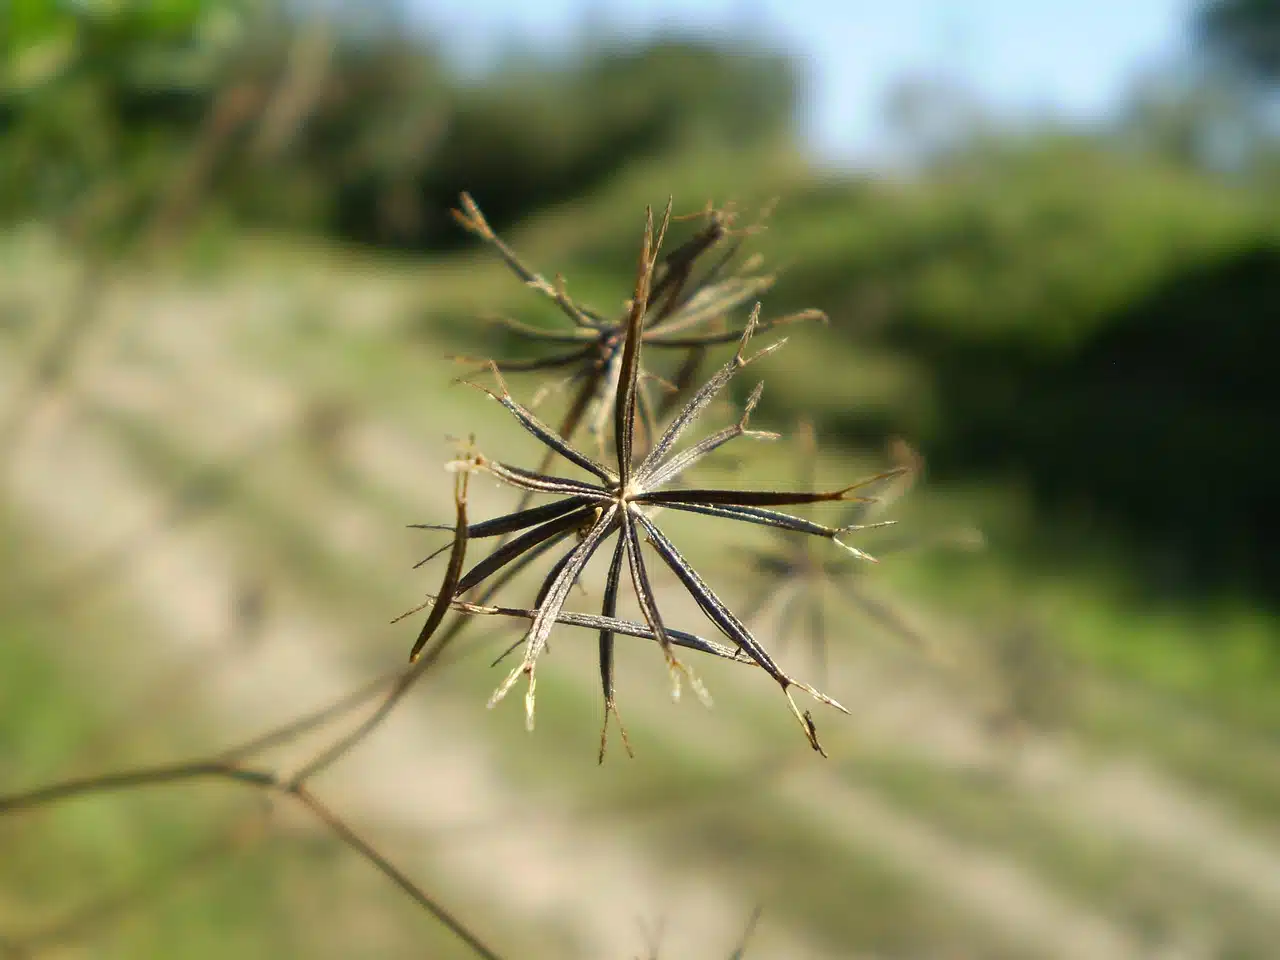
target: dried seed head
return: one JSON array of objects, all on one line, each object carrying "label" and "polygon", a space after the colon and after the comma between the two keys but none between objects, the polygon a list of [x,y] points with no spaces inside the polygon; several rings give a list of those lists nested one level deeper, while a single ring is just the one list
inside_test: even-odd
[{"label": "dried seed head", "polygon": [[[474,203],[463,197],[463,224],[492,242],[526,283],[555,299],[585,334],[609,334],[607,362],[594,368],[608,389],[607,406],[613,415],[596,422],[612,422],[612,455],[593,459],[568,440],[572,429],[552,430],[512,397],[496,363],[491,365],[497,391],[480,387],[548,450],[543,466],[533,471],[471,452],[453,464],[465,474],[481,468],[503,483],[524,491],[526,500],[513,512],[457,530],[454,542],[500,536],[491,554],[449,579],[433,612],[461,601],[462,594],[502,571],[560,543],[570,544],[546,574],[533,607],[504,614],[528,618],[523,657],[493,693],[489,706],[498,704],[522,676],[527,676],[526,719],[532,729],[535,710],[536,667],[555,625],[572,623],[597,629],[605,716],[615,712],[613,644],[618,634],[649,636],[659,644],[670,672],[675,697],[685,679],[703,702],[711,704],[705,687],[673,651],[678,645],[758,665],[778,683],[813,749],[822,751],[811,716],[795,707],[792,687],[843,711],[838,702],[786,674],[653,520],[658,511],[668,509],[740,521],[831,540],[857,557],[872,559],[838,537],[857,528],[826,526],[776,509],[792,505],[872,501],[854,493],[905,469],[830,491],[747,490],[671,488],[698,461],[737,436],[772,438],[775,434],[746,428],[762,394],[762,385],[756,384],[735,424],[677,452],[678,442],[740,370],[779,349],[783,339],[748,354],[751,337],[775,324],[762,324],[757,301],[743,326],[728,337],[681,338],[675,335],[702,315],[709,286],[686,298],[682,294],[697,256],[716,242],[727,228],[714,220],[706,230],[661,260],[661,246],[672,218],[670,202],[656,227],[652,210],[647,210],[632,294],[624,318],[610,329],[569,301],[562,281],[550,286],[522,265],[488,228]],[[733,356],[683,403],[662,432],[649,428],[647,450],[636,450],[637,420],[644,408],[642,354],[646,345],[705,345],[738,340]],[[666,625],[647,569],[652,553],[662,561],[732,646],[719,645]],[[569,594],[604,541],[616,536],[600,615],[573,614],[564,608]],[[644,623],[617,620],[616,609],[624,559]],[[569,479],[547,471],[556,456],[591,474],[591,480]],[[549,495],[558,499],[539,507],[526,507],[528,496]],[[740,289],[727,302],[741,303]]]}]

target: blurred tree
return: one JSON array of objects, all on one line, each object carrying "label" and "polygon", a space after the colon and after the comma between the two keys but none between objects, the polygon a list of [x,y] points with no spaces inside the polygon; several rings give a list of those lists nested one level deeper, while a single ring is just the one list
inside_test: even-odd
[{"label": "blurred tree", "polygon": [[[1033,495],[1045,519],[1084,516],[1175,557],[1184,588],[1251,578],[1276,598],[1280,569],[1269,546],[1280,532],[1273,491],[1279,479],[1266,457],[1280,410],[1269,389],[1280,321],[1280,209],[1251,181],[1229,180],[1155,154],[1120,151],[1109,136],[990,135],[976,152],[956,152],[918,178],[888,182],[826,181],[792,193],[771,220],[770,234],[783,236],[795,260],[768,299],[776,311],[802,299],[829,312],[834,335],[814,355],[883,382],[878,389],[835,381],[816,387],[776,376],[770,386],[774,412],[815,411],[823,434],[865,444],[897,433],[917,441],[940,482],[1010,478]],[[866,302],[879,302],[890,322],[867,322]]]},{"label": "blurred tree", "polygon": [[1267,86],[1280,85],[1280,4],[1273,0],[1207,0],[1196,14],[1195,30],[1210,52],[1255,82]]},{"label": "blurred tree", "polygon": [[176,0],[170,3],[61,4],[37,2],[15,5],[9,31],[2,34],[4,74],[0,77],[0,118],[8,132],[0,157],[0,216],[42,215],[60,220],[82,239],[101,230],[113,235],[117,228],[145,217],[144,208],[155,206],[158,178],[172,171],[203,124],[219,129],[238,110],[225,102],[214,110],[210,91],[222,88],[246,36],[245,19],[252,9],[250,1],[216,4],[193,0]]},{"label": "blurred tree", "polygon": [[[417,182],[428,218],[423,221],[417,244],[440,245],[460,240],[445,212],[465,189],[482,204],[498,228],[542,205],[581,194],[630,163],[700,143],[727,143],[739,147],[793,134],[800,90],[793,64],[783,56],[758,49],[724,47],[712,42],[660,36],[640,46],[607,44],[575,51],[558,63],[517,57],[475,86],[459,90],[437,131],[437,151],[421,159]],[[340,230],[359,239],[375,239],[366,228],[367,197],[349,196]]]},{"label": "blurred tree", "polygon": [[547,203],[579,194],[639,159],[703,142],[743,145],[793,134],[799,85],[790,60],[744,38],[730,45],[665,35],[637,45],[595,37],[555,60],[521,56],[468,84],[453,74],[436,42],[412,23],[399,0],[301,9],[282,0],[177,1],[170,4],[29,4],[5,37],[0,116],[10,134],[0,150],[0,218],[63,217],[110,205],[111,235],[135,234],[146,221],[158,247],[209,198],[237,219],[326,232],[361,242],[423,248],[460,242],[445,213],[464,189],[482,201],[500,227]]},{"label": "blurred tree", "polygon": [[1249,170],[1267,146],[1267,135],[1251,97],[1244,94],[1237,83],[1229,82],[1218,72],[1197,69],[1195,65],[1181,62],[1167,69],[1154,70],[1138,77],[1121,112],[1117,133],[1119,139],[1177,164],[1222,173]]}]

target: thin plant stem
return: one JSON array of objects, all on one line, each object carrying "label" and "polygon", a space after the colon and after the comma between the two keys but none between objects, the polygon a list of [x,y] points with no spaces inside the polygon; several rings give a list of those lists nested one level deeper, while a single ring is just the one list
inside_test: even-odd
[{"label": "thin plant stem", "polygon": [[184,783],[200,780],[221,780],[290,797],[307,809],[343,843],[369,862],[461,940],[477,955],[488,960],[496,960],[499,955],[325,805],[302,783],[293,778],[287,780],[268,770],[244,767],[228,761],[214,759],[146,768],[66,781],[30,791],[0,797],[0,816],[41,808],[80,797],[137,788]]}]

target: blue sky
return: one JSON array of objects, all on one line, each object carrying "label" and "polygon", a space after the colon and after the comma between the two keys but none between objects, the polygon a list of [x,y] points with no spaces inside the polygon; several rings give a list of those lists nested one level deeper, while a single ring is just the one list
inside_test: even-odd
[{"label": "blue sky", "polygon": [[1114,106],[1137,70],[1170,59],[1182,46],[1191,3],[1185,0],[788,0],[460,0],[412,0],[422,21],[442,31],[461,59],[482,64],[508,43],[521,42],[549,51],[570,42],[588,15],[617,32],[640,36],[671,24],[713,34],[747,20],[754,34],[776,38],[777,45],[798,54],[807,66],[811,95],[808,129],[815,147],[830,160],[858,163],[882,156],[887,148],[881,109],[887,88],[905,75],[932,75],[957,80],[1006,114],[1050,113],[1083,121],[1105,116]]}]

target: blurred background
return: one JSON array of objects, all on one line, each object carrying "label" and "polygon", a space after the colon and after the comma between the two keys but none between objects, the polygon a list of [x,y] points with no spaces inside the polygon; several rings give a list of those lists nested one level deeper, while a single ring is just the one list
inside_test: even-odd
[{"label": "blurred background", "polygon": [[[856,542],[884,560],[817,586],[823,617],[796,614],[801,586],[743,551],[772,548],[768,536],[675,517],[667,527],[732,603],[759,606],[758,636],[853,712],[815,711],[831,760],[813,757],[759,671],[705,668],[716,709],[671,700],[661,658],[639,641],[621,650],[621,706],[638,756],[595,760],[601,711],[591,635],[563,628],[540,672],[539,727],[526,735],[519,700],[483,709],[503,671],[488,666],[520,630],[477,623],[386,725],[316,785],[336,808],[507,957],[728,957],[759,906],[747,957],[1273,958],[1280,938],[1280,497],[1280,461],[1268,455],[1280,417],[1280,6],[1271,1],[700,3],[179,0],[161,3],[9,1],[0,24],[0,790],[208,753],[298,715],[402,662],[415,627],[387,622],[439,585],[440,567],[410,568],[442,540],[407,523],[450,523],[454,437],[532,467],[538,452],[494,403],[450,381],[474,369],[450,357],[540,355],[483,316],[565,325],[448,216],[465,189],[527,261],[609,315],[627,299],[645,203],[695,214],[710,200],[768,228],[745,239],[777,276],[764,316],[816,306],[831,322],[790,328],[790,344],[735,383],[735,401],[767,382],[753,425],[784,433],[774,445],[738,443],[703,476],[761,486],[801,481],[810,467],[802,420],[814,425],[817,481],[840,485],[890,464],[897,437],[923,456],[924,478],[889,513],[900,525]],[[101,796],[0,820],[0,949],[16,956],[225,957],[469,956],[467,950],[311,820],[229,788],[207,783]],[[705,629],[669,577],[657,585],[681,627]],[[508,492],[476,482],[481,515],[512,508]],[[550,378],[512,374],[512,392],[527,402]],[[599,604],[598,572],[571,606]],[[279,764],[315,751],[316,740],[290,745]],[[567,398],[547,389],[548,420]]]}]

